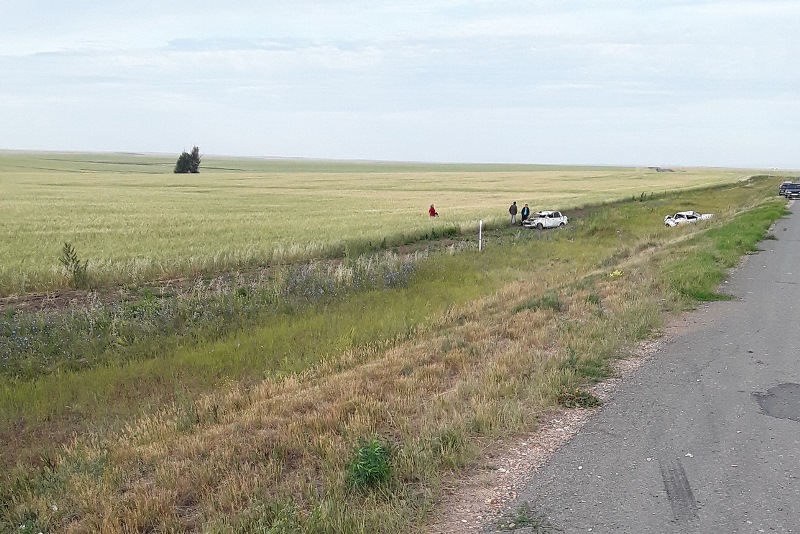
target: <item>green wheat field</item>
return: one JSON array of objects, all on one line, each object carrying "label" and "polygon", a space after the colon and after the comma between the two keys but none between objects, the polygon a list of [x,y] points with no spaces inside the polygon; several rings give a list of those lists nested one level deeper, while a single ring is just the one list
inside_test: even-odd
[{"label": "green wheat field", "polygon": [[[96,283],[124,283],[180,276],[190,273],[232,270],[277,261],[315,258],[403,243],[437,228],[455,228],[461,233],[477,231],[479,219],[490,225],[504,221],[509,203],[530,204],[532,209],[570,209],[648,193],[689,189],[736,182],[753,171],[704,168],[660,172],[647,168],[569,167],[522,165],[450,165],[225,158],[204,157],[200,174],[173,174],[174,157],[153,155],[0,152],[0,256],[0,296],[61,288],[64,277],[57,259],[64,243],[70,243],[87,265]],[[426,215],[429,204],[435,204],[441,216],[432,220]]]}]

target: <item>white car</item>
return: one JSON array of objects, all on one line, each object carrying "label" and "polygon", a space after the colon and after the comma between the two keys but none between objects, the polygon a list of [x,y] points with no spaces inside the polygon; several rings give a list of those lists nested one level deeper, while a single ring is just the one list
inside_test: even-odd
[{"label": "white car", "polygon": [[560,227],[565,226],[568,222],[568,217],[557,211],[545,210],[533,213],[522,223],[523,227],[540,229]]},{"label": "white car", "polygon": [[674,227],[684,223],[710,219],[713,217],[713,214],[702,214],[695,211],[682,211],[674,214],[665,216],[664,221],[665,226],[670,227]]}]

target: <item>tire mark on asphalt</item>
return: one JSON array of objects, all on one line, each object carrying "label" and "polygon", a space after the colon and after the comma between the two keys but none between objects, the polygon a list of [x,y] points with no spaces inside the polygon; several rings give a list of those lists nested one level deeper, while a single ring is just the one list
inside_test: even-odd
[{"label": "tire mark on asphalt", "polygon": [[698,519],[698,506],[687,476],[683,466],[679,459],[665,459],[659,460],[661,472],[665,488],[676,522],[682,524],[686,524],[693,520]]}]

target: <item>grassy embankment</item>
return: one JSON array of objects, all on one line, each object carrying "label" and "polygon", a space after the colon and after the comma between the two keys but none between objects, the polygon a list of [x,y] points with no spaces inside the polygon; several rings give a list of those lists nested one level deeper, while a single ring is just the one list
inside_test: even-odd
[{"label": "grassy embankment", "polygon": [[[751,172],[727,169],[681,169],[673,173],[658,173],[650,169],[487,165],[431,165],[284,161],[204,158],[200,175],[173,175],[174,158],[128,155],[42,154],[0,153],[0,229],[5,237],[0,243],[0,296],[63,288],[68,284],[58,260],[65,241],[72,245],[80,259],[86,262],[91,285],[138,284],[156,279],[177,278],[218,271],[232,271],[278,262],[359,254],[420,239],[432,233],[462,233],[475,230],[481,218],[491,226],[504,221],[510,201],[528,202],[534,210],[556,207],[563,210],[651,192],[672,191],[734,182]],[[427,207],[434,202],[442,217],[431,221],[427,214]]]},{"label": "grassy embankment", "polygon": [[[422,262],[406,285],[358,293],[327,303],[325,311],[307,308],[294,314],[303,331],[319,333],[309,346],[308,368],[298,373],[272,375],[275,363],[261,344],[281,337],[279,318],[208,343],[190,344],[165,354],[5,384],[4,395],[19,395],[40,409],[28,410],[23,402],[1,404],[15,407],[4,418],[19,417],[44,428],[70,418],[59,412],[64,397],[50,403],[48,389],[59,387],[83,399],[82,389],[95,388],[98,394],[78,411],[90,420],[99,411],[96,432],[82,435],[58,455],[48,455],[44,467],[10,472],[0,499],[3,526],[84,532],[199,530],[214,532],[398,532],[420,527],[435,501],[441,478],[469,464],[488,441],[535,427],[537,417],[553,407],[559,390],[604,376],[608,359],[623,356],[627,347],[657,330],[663,313],[691,306],[695,298],[717,298],[715,286],[744,253],[752,251],[772,221],[784,213],[783,203],[773,200],[776,180],[757,180],[736,186],[661,196],[590,210],[564,231],[539,233],[497,230],[484,253],[468,250],[437,256]],[[358,442],[374,438],[387,449],[375,449],[362,442],[360,450],[388,460],[387,476],[372,484],[353,476]],[[685,208],[716,212],[715,220],[687,228],[665,229],[660,222],[664,213]],[[164,392],[184,388],[185,399],[115,426],[114,405],[124,413],[130,404],[159,406]],[[129,397],[103,396],[130,380],[139,381]],[[253,367],[267,379],[236,382],[243,369]],[[341,332],[370,332],[361,338],[342,340]]]}]

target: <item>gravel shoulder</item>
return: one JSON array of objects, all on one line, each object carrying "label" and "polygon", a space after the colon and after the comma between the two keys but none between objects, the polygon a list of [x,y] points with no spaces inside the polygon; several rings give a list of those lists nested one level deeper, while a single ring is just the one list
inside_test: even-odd
[{"label": "gravel shoulder", "polygon": [[[486,454],[480,465],[450,488],[434,516],[439,519],[430,527],[430,534],[462,534],[491,531],[496,527],[502,526],[504,532],[517,530],[506,519],[512,506],[537,472],[555,453],[579,433],[589,419],[601,408],[589,409],[565,409],[561,408],[543,418],[537,430],[493,446]],[[662,337],[642,343],[626,358],[613,361],[614,371],[612,377],[586,389],[605,403],[611,399],[619,385],[659,350],[666,338]],[[684,319],[675,321],[666,331],[665,337],[687,327]]]}]

